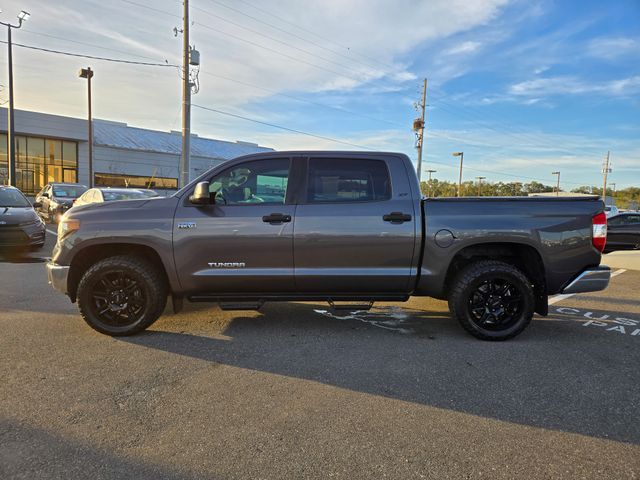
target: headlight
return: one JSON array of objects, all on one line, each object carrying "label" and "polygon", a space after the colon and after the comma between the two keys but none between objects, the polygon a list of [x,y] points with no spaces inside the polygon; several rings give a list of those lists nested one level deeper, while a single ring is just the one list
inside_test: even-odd
[{"label": "headlight", "polygon": [[70,219],[63,216],[58,225],[58,240],[62,239],[68,235],[79,229],[80,225],[80,221],[76,219]]}]

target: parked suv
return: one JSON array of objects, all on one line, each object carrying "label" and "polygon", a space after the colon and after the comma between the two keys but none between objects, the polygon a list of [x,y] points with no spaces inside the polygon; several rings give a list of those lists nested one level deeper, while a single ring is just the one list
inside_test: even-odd
[{"label": "parked suv", "polygon": [[72,206],[75,199],[79,197],[87,190],[86,186],[76,183],[49,183],[36,195],[35,202],[40,205],[35,209],[43,219],[53,222],[58,223],[62,215]]}]

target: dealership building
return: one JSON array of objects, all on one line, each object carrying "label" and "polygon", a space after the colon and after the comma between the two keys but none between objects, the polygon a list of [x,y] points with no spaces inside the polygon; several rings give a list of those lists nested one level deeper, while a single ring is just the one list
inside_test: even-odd
[{"label": "dealership building", "polygon": [[[175,191],[178,186],[178,170],[181,151],[181,133],[176,131],[165,132],[132,127],[125,123],[93,119],[93,169],[95,186],[152,188],[161,191]],[[29,111],[15,110],[14,125],[16,144],[16,184],[25,194],[33,195],[49,182],[76,182],[89,185],[88,154],[88,120]],[[242,155],[273,150],[253,143],[241,141],[227,141],[205,138],[192,134],[191,141],[191,178],[220,163]],[[7,139],[7,111],[3,107],[0,111],[0,184],[8,184]]]}]

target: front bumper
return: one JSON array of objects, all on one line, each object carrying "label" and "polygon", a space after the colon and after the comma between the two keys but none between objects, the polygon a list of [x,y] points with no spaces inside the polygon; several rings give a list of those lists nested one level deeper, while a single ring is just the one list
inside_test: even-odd
[{"label": "front bumper", "polygon": [[44,244],[46,232],[44,224],[38,223],[34,223],[33,225],[13,226],[4,226],[0,227],[0,248],[5,247],[23,247],[40,246]]},{"label": "front bumper", "polygon": [[68,292],[68,278],[70,267],[66,266],[59,265],[51,261],[46,264],[47,275],[48,279],[48,283],[52,285],[53,288],[65,294],[69,293]]},{"label": "front bumper", "polygon": [[598,291],[606,289],[609,283],[611,275],[610,267],[603,265],[594,268],[590,268],[585,270],[562,290],[561,294],[571,294]]}]

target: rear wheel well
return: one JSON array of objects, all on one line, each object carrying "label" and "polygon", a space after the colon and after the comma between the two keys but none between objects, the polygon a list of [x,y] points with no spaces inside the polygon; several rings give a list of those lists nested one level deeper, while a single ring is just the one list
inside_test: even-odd
[{"label": "rear wheel well", "polygon": [[547,315],[547,293],[544,264],[538,251],[533,247],[525,244],[511,243],[489,243],[469,246],[458,252],[450,263],[445,280],[445,291],[449,291],[457,273],[470,264],[480,260],[498,260],[513,265],[524,273],[531,282],[533,286],[536,300],[535,311],[543,315]]},{"label": "rear wheel well", "polygon": [[109,257],[124,255],[143,259],[156,268],[162,274],[167,285],[169,284],[165,268],[159,255],[153,248],[144,245],[123,243],[116,243],[114,244],[104,244],[94,245],[84,248],[75,255],[71,263],[70,268],[68,284],[68,294],[72,301],[75,302],[78,284],[84,273],[93,265],[99,261]]}]

